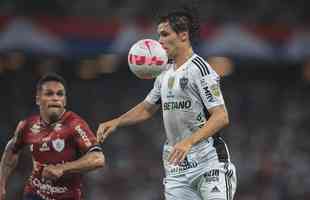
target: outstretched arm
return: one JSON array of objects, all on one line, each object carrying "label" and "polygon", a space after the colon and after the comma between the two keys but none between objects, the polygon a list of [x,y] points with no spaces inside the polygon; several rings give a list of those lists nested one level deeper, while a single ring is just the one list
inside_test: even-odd
[{"label": "outstretched arm", "polygon": [[15,131],[14,136],[7,144],[2,156],[0,166],[0,200],[4,200],[6,191],[6,187],[8,179],[13,170],[15,169],[18,161],[19,154],[19,150],[15,149],[15,145],[16,145],[18,139],[20,139],[20,136],[22,128],[25,124],[22,120],[18,125]]},{"label": "outstretched arm", "polygon": [[14,144],[14,139],[11,139],[6,146],[6,147],[2,156],[1,162],[0,165],[0,188],[1,192],[0,196],[0,200],[4,200],[6,189],[7,181],[9,177],[12,172],[16,167],[18,160],[19,154],[14,152],[13,150]]},{"label": "outstretched arm", "polygon": [[42,177],[46,178],[47,179],[56,180],[64,175],[74,173],[81,173],[90,171],[104,166],[105,162],[105,158],[102,152],[97,151],[93,151],[93,152],[86,153],[85,155],[78,159],[74,161],[63,163],[65,164],[49,165],[43,168]]},{"label": "outstretched arm", "polygon": [[139,123],[144,121],[152,117],[157,110],[159,109],[159,105],[151,104],[145,101],[143,101],[130,110],[119,117],[109,121],[101,123],[97,131],[97,139],[99,142],[103,142],[106,138],[108,136],[119,127],[131,125]]}]

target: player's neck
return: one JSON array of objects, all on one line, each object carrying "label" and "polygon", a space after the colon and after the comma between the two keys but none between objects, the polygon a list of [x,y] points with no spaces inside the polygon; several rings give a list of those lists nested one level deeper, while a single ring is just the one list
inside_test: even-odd
[{"label": "player's neck", "polygon": [[66,111],[65,108],[62,113],[56,118],[58,119],[52,119],[48,116],[44,114],[41,112],[40,111],[40,116],[42,120],[45,125],[51,125],[59,121],[62,117]]},{"label": "player's neck", "polygon": [[193,53],[193,51],[192,47],[188,47],[190,48],[186,48],[185,50],[180,50],[178,54],[175,58],[175,65],[176,63],[175,69],[177,69],[183,65],[188,59],[192,57]]}]

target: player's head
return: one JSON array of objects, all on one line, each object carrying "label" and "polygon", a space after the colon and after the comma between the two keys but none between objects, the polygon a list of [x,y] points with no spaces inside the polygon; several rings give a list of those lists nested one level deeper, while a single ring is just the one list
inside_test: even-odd
[{"label": "player's head", "polygon": [[163,46],[167,52],[167,53],[170,58],[174,58],[180,49],[183,50],[182,47],[191,47],[191,43],[195,38],[199,30],[199,24],[197,16],[193,15],[194,11],[188,8],[184,8],[182,9],[173,11],[159,17],[158,24],[158,29],[157,29],[159,36],[159,41]]},{"label": "player's head", "polygon": [[40,114],[43,115],[42,117],[49,120],[49,122],[53,122],[57,121],[63,112],[64,112],[66,103],[66,90],[65,88],[66,84],[64,79],[60,76],[56,74],[48,74],[44,76],[38,81],[36,91],[37,89],[36,96],[36,104],[39,106],[40,110]]}]

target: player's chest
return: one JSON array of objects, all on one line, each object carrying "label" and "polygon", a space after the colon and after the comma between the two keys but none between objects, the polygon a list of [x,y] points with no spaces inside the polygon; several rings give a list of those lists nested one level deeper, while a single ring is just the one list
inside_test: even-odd
[{"label": "player's chest", "polygon": [[70,139],[72,136],[72,128],[60,124],[53,127],[41,127],[34,125],[33,125],[25,135],[24,142],[30,147],[30,151],[34,154],[51,153],[59,153],[64,152],[64,150],[70,146]]},{"label": "player's chest", "polygon": [[161,95],[163,99],[186,98],[188,98],[189,92],[191,87],[190,86],[192,81],[186,72],[187,71],[181,71],[183,72],[173,73],[169,73],[163,78],[161,90]]}]

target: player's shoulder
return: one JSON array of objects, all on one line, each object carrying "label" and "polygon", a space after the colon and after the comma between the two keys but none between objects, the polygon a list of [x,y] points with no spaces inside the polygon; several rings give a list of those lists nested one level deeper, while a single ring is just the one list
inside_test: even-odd
[{"label": "player's shoulder", "polygon": [[36,115],[31,115],[27,117],[22,120],[19,121],[16,127],[15,134],[18,133],[18,135],[20,135],[26,133],[29,129],[32,132],[39,132],[40,130],[40,117],[37,113]]},{"label": "player's shoulder", "polygon": [[79,115],[76,113],[72,111],[66,111],[66,112],[63,117],[63,122],[67,124],[69,126],[73,127],[77,126],[81,124],[87,124],[85,120]]},{"label": "player's shoulder", "polygon": [[41,119],[39,114],[34,114],[32,115],[31,115],[20,121],[21,124],[22,122],[24,128],[25,127],[30,127],[34,125],[34,124],[38,124],[40,123],[40,119]]},{"label": "player's shoulder", "polygon": [[216,73],[206,60],[200,56],[196,54],[195,54],[190,58],[189,65],[189,69],[192,75],[196,76],[197,77],[210,77],[217,78],[218,76]]}]

